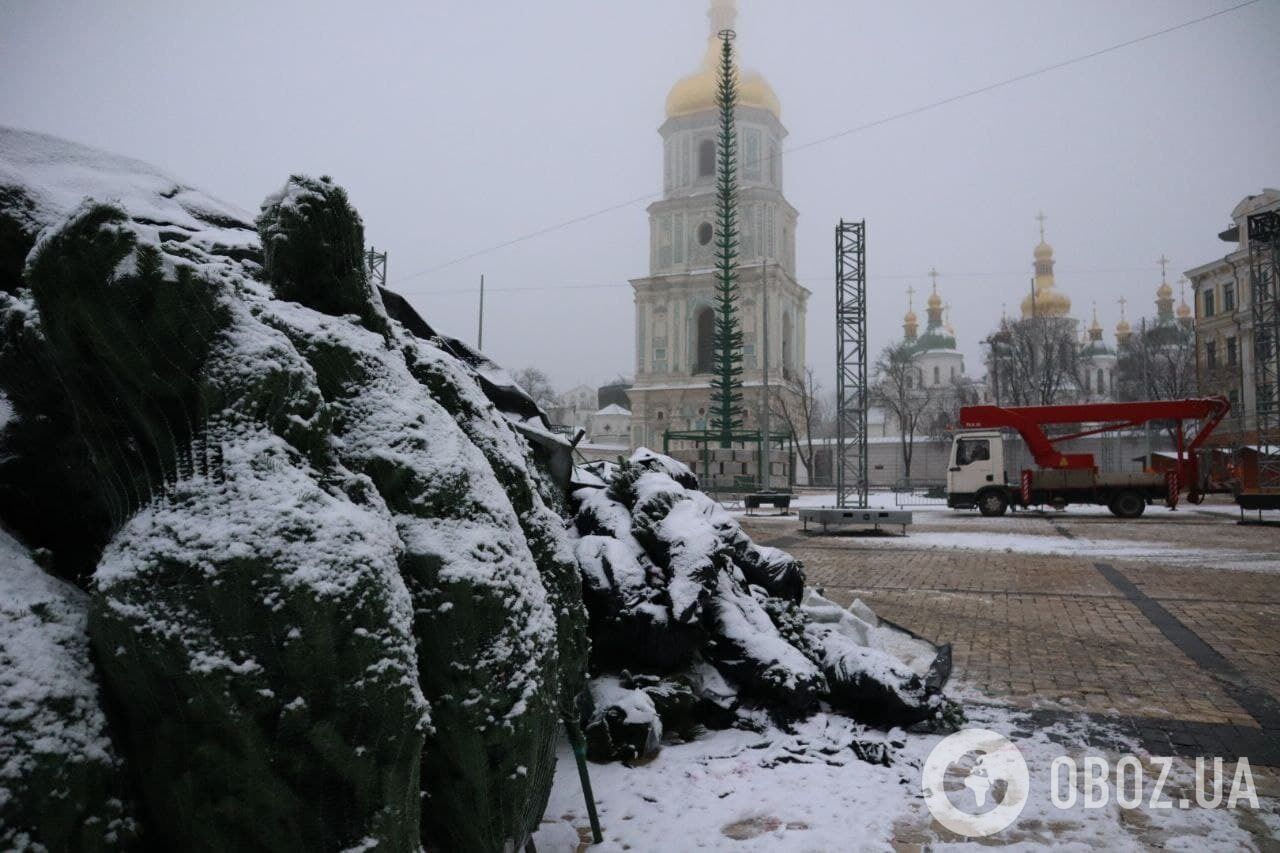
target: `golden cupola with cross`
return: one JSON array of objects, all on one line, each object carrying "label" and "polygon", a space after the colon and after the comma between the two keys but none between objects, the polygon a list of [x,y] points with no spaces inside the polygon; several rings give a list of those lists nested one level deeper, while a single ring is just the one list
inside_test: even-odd
[{"label": "golden cupola with cross", "polygon": [[915,289],[912,287],[908,287],[907,291],[909,299],[909,304],[908,309],[903,318],[903,323],[904,339],[908,342],[914,342],[918,336],[918,317],[915,311],[913,302]]},{"label": "golden cupola with cross", "polygon": [[[734,29],[737,12],[735,0],[712,0],[708,14],[710,29],[706,47],[698,70],[676,82],[667,95],[665,107],[667,118],[675,118],[717,108],[717,70],[720,59],[721,44],[718,35],[721,30]],[[738,106],[766,109],[776,118],[781,119],[781,104],[775,92],[763,76],[756,72],[740,70],[738,76]]]},{"label": "golden cupola with cross", "polygon": [[1046,218],[1042,212],[1037,218],[1040,223],[1040,242],[1034,249],[1034,279],[1032,292],[1021,301],[1021,314],[1024,319],[1034,317],[1068,317],[1071,309],[1071,300],[1067,295],[1057,290],[1053,271],[1054,265],[1053,248],[1045,241],[1044,222]]}]

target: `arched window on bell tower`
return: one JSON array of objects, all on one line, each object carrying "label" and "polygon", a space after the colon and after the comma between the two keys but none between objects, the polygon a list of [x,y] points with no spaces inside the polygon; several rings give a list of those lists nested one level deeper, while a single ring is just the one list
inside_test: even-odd
[{"label": "arched window on bell tower", "polygon": [[715,141],[711,139],[704,139],[699,143],[698,152],[698,167],[697,174],[699,178],[713,176],[715,173],[715,160],[716,150]]},{"label": "arched window on bell tower", "polygon": [[694,374],[711,373],[713,368],[714,354],[714,313],[711,307],[703,307],[697,312],[695,321],[696,327],[696,341]]}]

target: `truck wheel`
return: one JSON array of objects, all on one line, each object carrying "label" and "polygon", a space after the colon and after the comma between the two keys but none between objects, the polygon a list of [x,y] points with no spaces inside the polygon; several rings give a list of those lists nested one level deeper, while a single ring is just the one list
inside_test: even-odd
[{"label": "truck wheel", "polygon": [[1110,511],[1117,517],[1131,519],[1140,517],[1145,510],[1146,501],[1139,493],[1132,491],[1121,491],[1114,495],[1109,505]]},{"label": "truck wheel", "polygon": [[996,490],[990,490],[979,494],[977,501],[978,508],[982,516],[995,517],[1004,515],[1008,506],[1008,499],[1003,492]]}]

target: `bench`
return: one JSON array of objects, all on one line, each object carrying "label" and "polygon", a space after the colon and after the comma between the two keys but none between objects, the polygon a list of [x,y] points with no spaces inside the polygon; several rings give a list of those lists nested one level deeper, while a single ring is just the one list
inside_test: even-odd
[{"label": "bench", "polygon": [[790,503],[793,496],[791,493],[777,492],[759,492],[743,495],[743,503],[748,515],[752,514],[752,510],[757,509],[764,505],[768,505],[782,510],[782,515],[788,515]]}]

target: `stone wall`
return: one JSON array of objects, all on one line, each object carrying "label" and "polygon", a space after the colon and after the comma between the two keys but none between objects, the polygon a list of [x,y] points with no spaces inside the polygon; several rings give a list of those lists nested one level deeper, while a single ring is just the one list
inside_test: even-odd
[{"label": "stone wall", "polygon": [[[760,467],[760,451],[753,446],[731,448],[683,449],[671,451],[670,455],[690,467],[698,477],[701,488],[706,491],[754,490],[761,487],[763,477]],[[770,451],[770,468],[771,487],[776,490],[784,490],[790,487],[793,467],[791,451],[776,449]]]}]

